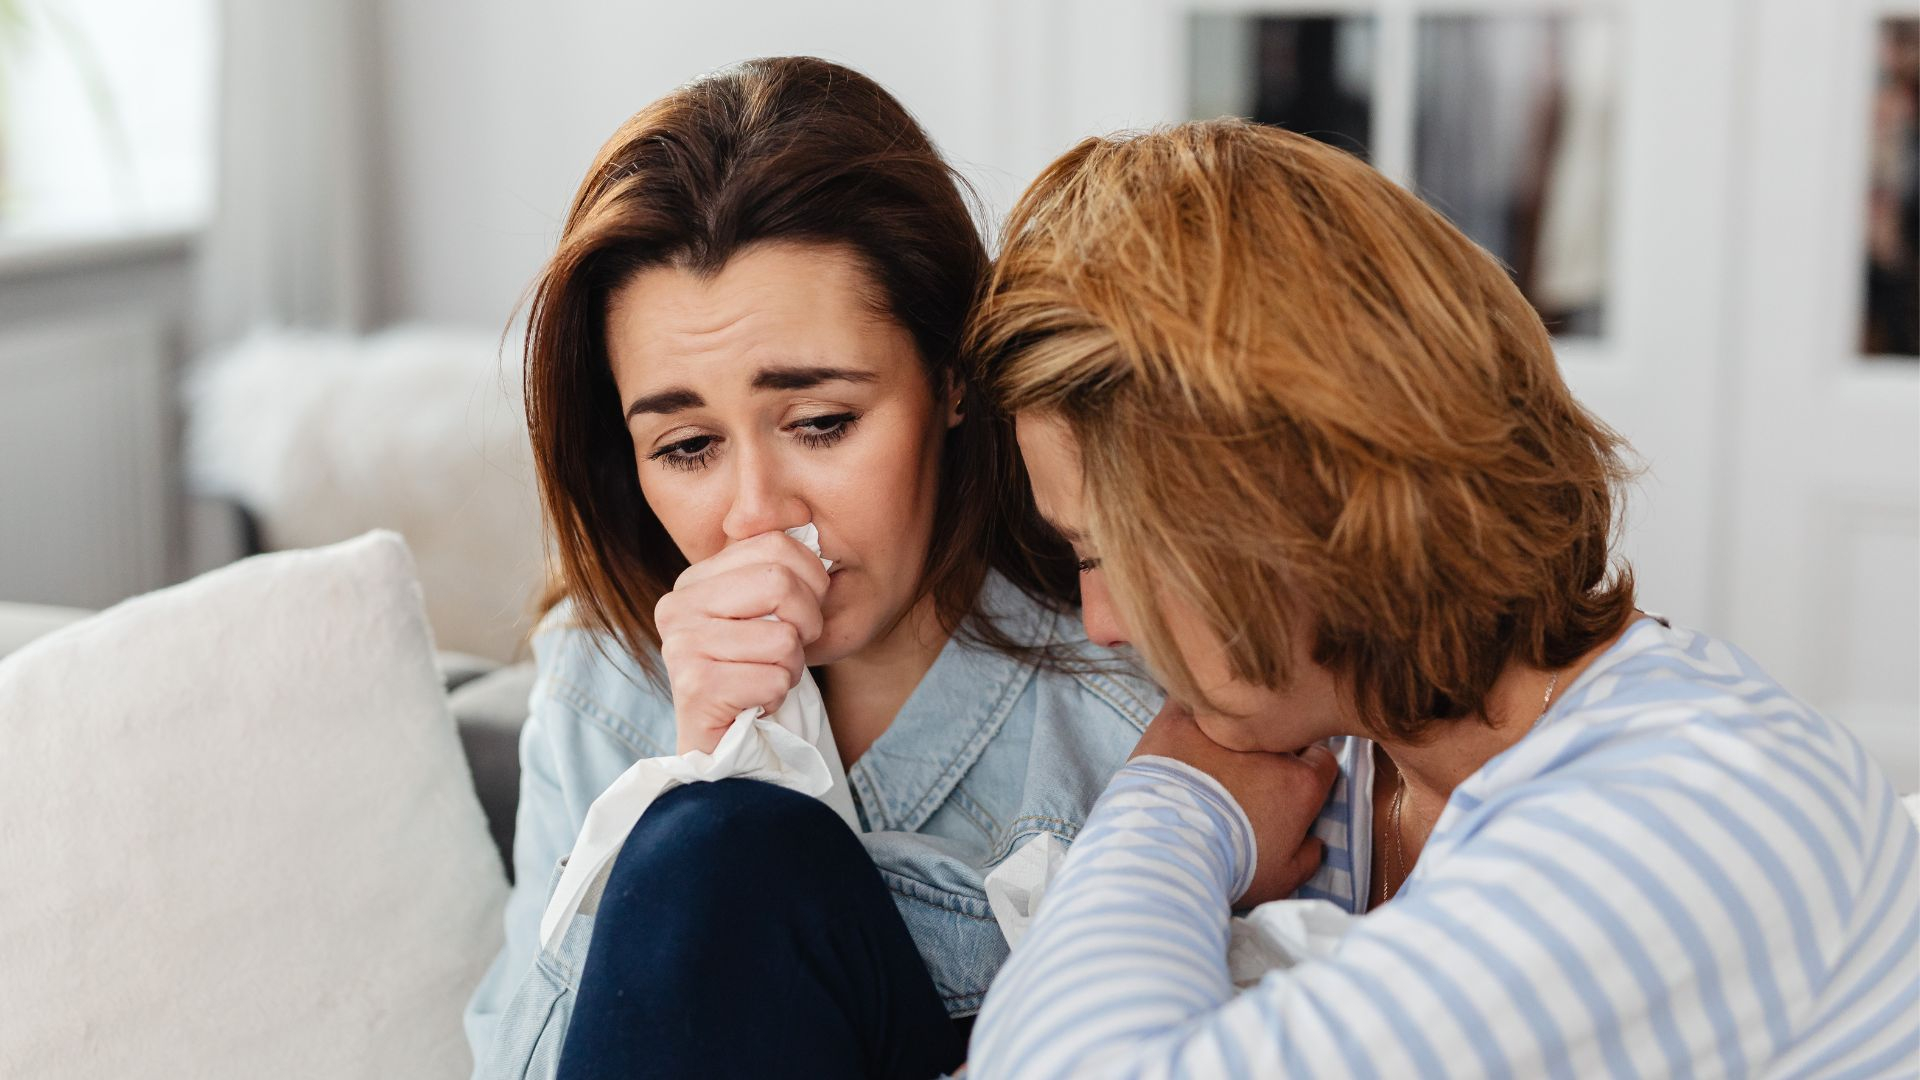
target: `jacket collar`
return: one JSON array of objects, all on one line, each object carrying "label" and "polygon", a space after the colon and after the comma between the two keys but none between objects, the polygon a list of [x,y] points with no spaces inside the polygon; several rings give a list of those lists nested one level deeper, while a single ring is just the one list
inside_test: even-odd
[{"label": "jacket collar", "polygon": [[[1038,667],[969,640],[965,631],[953,634],[891,724],[853,766],[848,775],[870,830],[916,831],[937,811],[1009,718]],[[1016,640],[1042,646],[1058,639],[1060,616],[1045,609],[996,572],[990,572],[982,590],[980,610],[994,618],[1002,630]]]}]

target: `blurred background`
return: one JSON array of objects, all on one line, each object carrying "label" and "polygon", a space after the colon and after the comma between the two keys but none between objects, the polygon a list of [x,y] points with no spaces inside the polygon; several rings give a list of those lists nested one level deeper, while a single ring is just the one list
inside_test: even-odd
[{"label": "blurred background", "polygon": [[318,544],[384,525],[402,530],[417,554],[439,644],[496,663],[519,657],[543,558],[517,397],[516,303],[554,241],[570,195],[598,145],[628,114],[690,76],[747,56],[806,52],[852,64],[894,90],[977,187],[989,231],[1030,176],[1082,134],[1232,113],[1299,130],[1352,150],[1431,201],[1505,263],[1556,334],[1562,364],[1583,400],[1631,439],[1648,468],[1631,503],[1625,553],[1639,570],[1644,606],[1736,641],[1811,703],[1853,726],[1905,791],[1920,787],[1920,355],[1916,271],[1920,25],[1913,4],[1868,0],[1333,0],[1310,4],[1106,0],[589,2],[569,0],[0,0],[0,601],[95,609],[255,551]]}]

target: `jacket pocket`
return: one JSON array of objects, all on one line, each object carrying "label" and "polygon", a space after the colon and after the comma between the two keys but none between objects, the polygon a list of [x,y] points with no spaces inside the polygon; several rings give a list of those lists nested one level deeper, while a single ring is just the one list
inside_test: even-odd
[{"label": "jacket pocket", "polygon": [[881,874],[950,1017],[965,1017],[977,1013],[989,984],[1007,957],[1008,947],[983,898],[947,892],[900,873],[882,869]]}]

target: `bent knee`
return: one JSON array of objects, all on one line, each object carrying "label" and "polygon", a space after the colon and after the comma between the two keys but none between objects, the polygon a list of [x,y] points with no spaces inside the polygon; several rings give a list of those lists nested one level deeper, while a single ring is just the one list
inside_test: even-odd
[{"label": "bent knee", "polygon": [[742,887],[773,875],[785,877],[824,860],[844,859],[852,852],[864,860],[864,850],[839,816],[818,799],[762,781],[736,778],[685,785],[663,794],[633,828],[614,867],[610,890],[618,879],[637,875],[674,880],[681,889]]}]

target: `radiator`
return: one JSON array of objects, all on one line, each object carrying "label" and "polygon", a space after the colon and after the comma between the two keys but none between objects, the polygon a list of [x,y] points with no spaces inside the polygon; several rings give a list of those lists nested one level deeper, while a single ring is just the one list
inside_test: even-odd
[{"label": "radiator", "polygon": [[165,583],[171,536],[170,490],[175,481],[170,433],[169,336],[159,317],[122,315],[0,326],[0,600],[100,607]]}]

